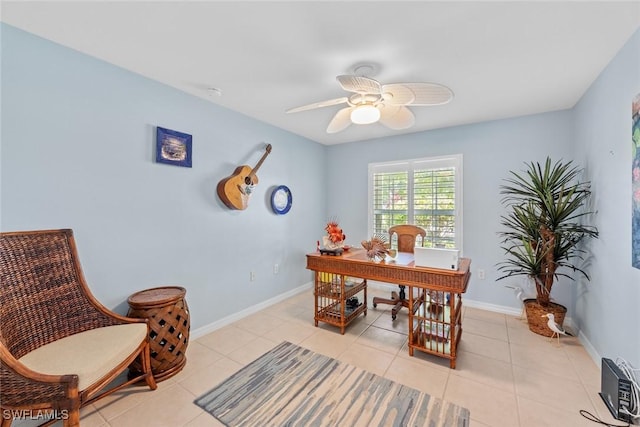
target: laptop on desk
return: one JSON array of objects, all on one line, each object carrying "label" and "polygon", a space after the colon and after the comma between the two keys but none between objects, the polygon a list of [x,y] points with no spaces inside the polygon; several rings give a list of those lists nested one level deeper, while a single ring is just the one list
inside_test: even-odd
[{"label": "laptop on desk", "polygon": [[459,250],[455,249],[427,248],[423,247],[414,247],[414,254],[415,266],[450,270],[458,270],[459,256]]}]

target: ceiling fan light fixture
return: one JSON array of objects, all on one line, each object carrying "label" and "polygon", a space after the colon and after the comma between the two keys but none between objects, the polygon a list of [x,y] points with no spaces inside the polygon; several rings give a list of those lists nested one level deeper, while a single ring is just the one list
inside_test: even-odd
[{"label": "ceiling fan light fixture", "polygon": [[369,124],[377,122],[380,118],[380,110],[371,104],[362,104],[354,108],[351,113],[350,116],[351,121],[356,124]]},{"label": "ceiling fan light fixture", "polygon": [[440,84],[427,82],[410,82],[382,84],[378,81],[365,75],[379,69],[379,65],[359,64],[353,68],[353,74],[336,76],[336,80],[344,91],[348,92],[348,96],[309,104],[287,110],[287,114],[342,104],[348,104],[336,112],[326,129],[327,133],[333,134],[346,129],[352,124],[367,124],[378,123],[392,130],[403,130],[414,126],[416,117],[409,107],[432,106],[445,104],[451,101],[454,93],[447,87]]}]

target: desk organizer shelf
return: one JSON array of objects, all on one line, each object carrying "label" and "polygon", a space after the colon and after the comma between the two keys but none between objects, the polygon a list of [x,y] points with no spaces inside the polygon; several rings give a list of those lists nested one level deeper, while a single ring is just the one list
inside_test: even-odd
[{"label": "desk organizer shelf", "polygon": [[441,291],[425,290],[413,301],[412,325],[412,336],[409,344],[411,348],[450,359],[454,362],[455,350],[452,357],[452,348],[455,349],[461,336],[461,322],[462,302],[460,294]]},{"label": "desk organizer shelf", "polygon": [[[314,318],[316,328],[320,322],[323,322],[340,327],[341,334],[344,334],[345,327],[361,313],[367,314],[367,284],[366,279],[356,279],[342,275],[323,272],[316,272],[314,292],[315,305]],[[347,303],[348,300],[358,296],[362,296],[362,300],[358,299],[358,305],[354,306]]]}]

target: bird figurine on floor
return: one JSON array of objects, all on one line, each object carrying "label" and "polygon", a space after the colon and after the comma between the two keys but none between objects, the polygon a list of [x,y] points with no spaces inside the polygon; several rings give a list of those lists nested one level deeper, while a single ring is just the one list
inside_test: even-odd
[{"label": "bird figurine on floor", "polygon": [[548,319],[547,325],[553,332],[552,336],[550,338],[551,341],[554,337],[557,337],[558,343],[559,344],[559,335],[573,336],[573,335],[564,330],[564,329],[555,322],[555,319],[554,314],[550,313],[545,314],[547,315],[540,316],[543,317],[547,317]]},{"label": "bird figurine on floor", "polygon": [[524,303],[525,299],[535,298],[535,295],[527,295],[522,287],[518,286],[512,286],[506,285],[504,286],[513,290],[516,297],[522,304],[522,310],[519,318],[521,321],[524,317],[525,313],[525,307]]}]

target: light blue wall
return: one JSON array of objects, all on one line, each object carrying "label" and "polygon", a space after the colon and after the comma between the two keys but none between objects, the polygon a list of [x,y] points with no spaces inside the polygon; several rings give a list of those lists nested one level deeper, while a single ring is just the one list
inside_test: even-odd
[{"label": "light blue wall", "polygon": [[[505,285],[524,285],[520,278],[513,278],[495,282],[499,275],[495,265],[504,259],[497,233],[500,229],[499,216],[505,212],[500,202],[499,187],[510,170],[522,170],[528,161],[543,161],[548,156],[568,159],[572,157],[572,131],[570,110],[506,120],[501,120],[386,138],[359,143],[343,144],[329,147],[328,156],[328,201],[329,211],[339,217],[350,243],[356,245],[370,235],[367,226],[367,168],[369,163],[463,153],[463,255],[472,259],[472,277],[466,296],[469,300],[519,309],[519,302]],[[554,286],[554,298],[572,311],[571,281],[561,281]],[[477,269],[485,269],[486,280],[479,280]],[[428,111],[417,111],[417,114],[428,114]],[[347,186],[350,192],[341,190]]]},{"label": "light blue wall", "polygon": [[577,319],[584,334],[603,357],[614,358],[620,356],[640,368],[640,270],[631,267],[631,103],[634,96],[640,93],[640,30],[638,30],[593,84],[574,109],[575,139],[576,157],[585,164],[593,184],[594,207],[597,211],[597,223],[601,236],[589,246],[593,255],[593,264],[590,269],[592,276],[592,281],[576,288]]},{"label": "light blue wall", "polygon": [[[2,139],[1,180],[2,231],[69,227],[74,230],[85,275],[95,295],[106,305],[123,312],[127,296],[137,290],[163,285],[186,286],[193,328],[198,328],[309,282],[311,277],[305,267],[305,253],[314,249],[325,220],[324,146],[228,110],[156,82],[2,24]],[[216,194],[216,183],[241,164],[254,165],[263,153],[265,143],[271,143],[274,149],[258,173],[260,181],[246,211],[230,211],[221,204]],[[154,146],[156,125],[193,134],[193,169],[154,163]],[[270,188],[282,184],[291,187],[294,205],[288,215],[278,216],[272,213],[269,204]],[[250,270],[256,273],[256,281],[249,282]],[[273,264],[280,264],[279,274],[273,274]]]},{"label": "light blue wall", "polygon": [[[367,186],[367,167],[369,163],[462,153],[464,173],[464,233],[463,254],[472,259],[472,278],[465,298],[477,303],[518,308],[518,304],[511,291],[503,286],[509,284],[524,285],[515,278],[497,282],[496,264],[504,259],[496,232],[500,229],[499,216],[505,212],[500,203],[499,186],[510,170],[523,170],[524,162],[544,160],[547,155],[555,159],[574,160],[577,165],[585,168],[585,179],[591,180],[594,193],[592,209],[598,213],[592,217],[600,232],[600,238],[589,243],[590,257],[584,265],[591,277],[591,282],[578,277],[577,283],[563,278],[554,285],[552,297],[569,308],[569,314],[580,329],[585,343],[593,355],[608,357],[622,356],[636,366],[640,366],[640,316],[637,311],[640,300],[640,271],[631,267],[631,150],[631,98],[640,92],[640,31],[636,33],[573,110],[489,122],[329,147],[328,156],[328,205],[330,213],[339,217],[351,244],[355,244],[368,237],[367,220],[368,193]],[[486,280],[479,280],[477,269],[486,270]],[[341,190],[347,185],[349,193]]]},{"label": "light blue wall", "polygon": [[[587,167],[588,178],[594,182],[594,201],[601,238],[593,243],[592,282],[584,284],[561,280],[554,288],[554,298],[567,306],[596,351],[605,356],[621,355],[640,366],[637,332],[640,273],[630,267],[630,100],[640,89],[639,59],[640,37],[637,33],[574,110],[455,127],[364,142],[325,147],[150,80],[2,24],[2,93],[0,161],[0,230],[73,227],[84,270],[93,291],[107,306],[125,310],[124,301],[132,291],[172,283],[187,287],[193,328],[204,326],[311,281],[303,259],[323,233],[325,219],[337,215],[349,242],[355,245],[367,237],[367,167],[368,163],[460,153],[464,155],[464,256],[471,257],[474,274],[466,298],[483,304],[519,308],[506,284],[520,284],[516,279],[497,282],[496,264],[504,259],[497,235],[502,209],[498,187],[509,170],[522,170],[526,161],[542,161],[547,156],[576,160]],[[215,193],[216,183],[240,164],[254,164],[262,154],[264,142],[273,144],[273,151],[259,173],[260,183],[247,211],[230,211],[221,205]],[[190,133],[194,136],[194,168],[187,169],[153,163],[155,125]],[[286,183],[295,195],[290,214],[276,217],[267,206],[270,187]],[[478,280],[477,269],[486,270],[486,280]],[[249,271],[256,271],[256,282],[249,282]],[[273,275],[274,263],[280,264],[280,274]]]}]

